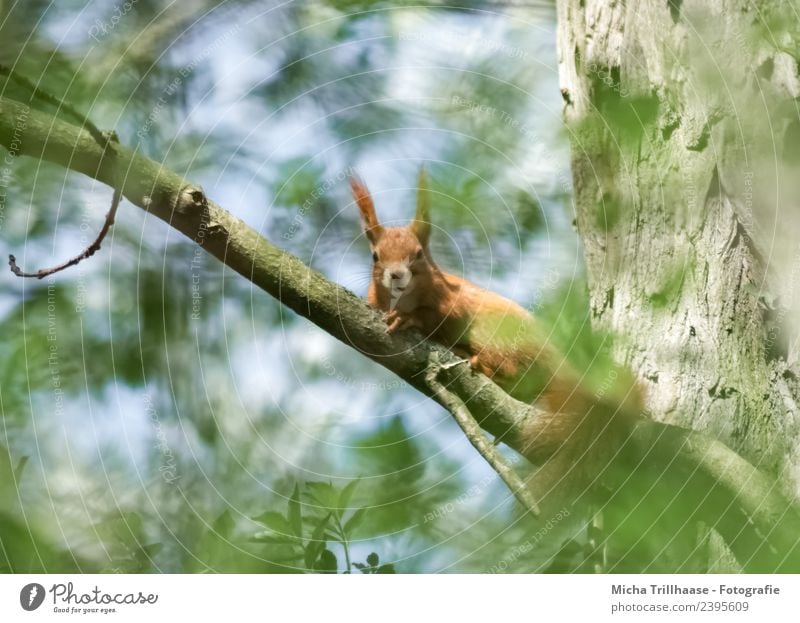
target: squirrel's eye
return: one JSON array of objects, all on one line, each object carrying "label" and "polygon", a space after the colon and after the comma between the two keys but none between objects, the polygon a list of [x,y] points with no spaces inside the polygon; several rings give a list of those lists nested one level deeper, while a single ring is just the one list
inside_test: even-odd
[{"label": "squirrel's eye", "polygon": [[423,257],[423,251],[422,249],[418,249],[415,256],[415,260],[421,260]]},{"label": "squirrel's eye", "polygon": [[377,263],[379,259],[377,252],[373,252],[372,255],[373,262]]}]

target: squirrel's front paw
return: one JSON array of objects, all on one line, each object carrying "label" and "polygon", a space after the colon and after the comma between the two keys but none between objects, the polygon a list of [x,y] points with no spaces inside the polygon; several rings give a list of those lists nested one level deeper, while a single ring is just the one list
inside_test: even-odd
[{"label": "squirrel's front paw", "polygon": [[389,311],[383,316],[387,326],[386,329],[387,333],[392,333],[398,330],[399,324],[403,321],[398,312],[394,311]]},{"label": "squirrel's front paw", "polygon": [[395,332],[405,328],[406,324],[408,323],[408,319],[402,316],[396,312],[390,312],[386,317],[386,332],[389,333],[395,333]]},{"label": "squirrel's front paw", "polygon": [[391,311],[386,315],[387,333],[394,333],[400,330],[407,329],[418,326],[413,317],[401,315],[398,311]]}]

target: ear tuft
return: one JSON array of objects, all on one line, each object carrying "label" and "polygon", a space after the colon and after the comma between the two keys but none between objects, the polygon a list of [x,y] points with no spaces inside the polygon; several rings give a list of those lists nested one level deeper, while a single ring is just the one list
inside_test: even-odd
[{"label": "ear tuft", "polygon": [[357,174],[353,174],[350,178],[350,183],[353,196],[360,210],[361,219],[365,234],[371,244],[374,245],[381,234],[383,229],[378,220],[370,193],[363,181]]},{"label": "ear tuft", "polygon": [[421,165],[418,177],[417,204],[415,217],[410,227],[413,232],[423,246],[427,246],[429,239],[431,230],[430,213],[430,200],[427,179],[427,175],[423,165]]}]

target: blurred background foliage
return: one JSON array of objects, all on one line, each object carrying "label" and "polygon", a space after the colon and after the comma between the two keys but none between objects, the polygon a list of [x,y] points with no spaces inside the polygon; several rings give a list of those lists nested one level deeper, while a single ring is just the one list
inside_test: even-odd
[{"label": "blurred background foliage", "polygon": [[[390,572],[579,570],[581,525],[564,515],[547,524],[519,518],[509,494],[442,410],[379,367],[292,314],[155,219],[123,202],[115,227],[98,256],[43,282],[0,277],[0,545],[0,570],[20,572],[235,572],[348,571]],[[0,2],[0,61],[85,113],[101,128],[115,128],[121,140],[202,185],[216,201],[325,274],[364,296],[369,275],[369,257],[345,179],[354,166],[369,184],[384,222],[406,221],[413,211],[415,174],[425,164],[434,194],[434,254],[442,265],[554,318],[568,317],[566,350],[587,356],[570,326],[587,327],[578,243],[571,226],[568,148],[561,130],[553,5],[541,1],[521,7],[495,2],[431,3],[333,1],[287,2],[133,0],[126,2]],[[111,199],[109,188],[55,166],[17,157],[4,175],[0,241],[29,270],[69,257],[93,238]],[[2,95],[28,102],[28,93],[2,81]],[[62,109],[47,111],[71,122]]]}]

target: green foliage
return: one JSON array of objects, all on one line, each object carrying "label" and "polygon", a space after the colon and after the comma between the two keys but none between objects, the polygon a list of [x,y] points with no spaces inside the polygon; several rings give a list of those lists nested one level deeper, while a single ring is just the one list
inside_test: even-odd
[{"label": "green foliage", "polygon": [[[500,484],[492,480],[473,498],[464,494],[483,476],[458,428],[410,389],[354,352],[330,347],[330,341],[204,254],[196,242],[179,239],[166,226],[123,202],[111,233],[96,256],[47,282],[17,280],[6,273],[0,293],[0,408],[10,471],[0,473],[0,567],[7,572],[337,572],[390,573],[401,558],[403,572],[431,571],[438,565],[480,571],[501,554],[498,535],[516,539]],[[552,189],[548,174],[530,180],[519,170],[532,149],[547,145],[546,163],[567,159],[564,147],[530,121],[530,93],[549,93],[551,80],[525,22],[468,10],[478,2],[439,9],[358,2],[290,3],[272,11],[268,22],[251,19],[262,7],[239,2],[164,5],[154,0],[140,0],[106,35],[87,36],[96,19],[108,22],[109,7],[29,2],[6,7],[0,35],[0,59],[131,145],[203,186],[210,196],[268,236],[343,282],[369,261],[364,249],[347,250],[361,230],[342,174],[354,165],[383,196],[380,212],[388,219],[411,218],[417,167],[426,162],[432,178],[434,242],[445,263],[478,277],[514,278],[519,253],[555,232],[553,214],[565,204],[564,188]],[[15,158],[3,183],[0,238],[28,270],[53,264],[79,251],[101,225],[111,190],[73,172],[25,158]],[[445,49],[425,36],[431,29],[457,34]],[[3,96],[29,102],[29,94],[2,79]],[[63,109],[39,102],[33,106],[75,124]],[[495,57],[489,38],[517,50]],[[486,107],[490,113],[454,103],[454,95]],[[437,509],[467,498],[441,519]],[[353,277],[363,295],[366,284],[360,274]]]},{"label": "green foliage", "polygon": [[395,574],[395,569],[393,564],[380,564],[380,559],[378,553],[372,552],[367,557],[365,563],[353,563],[353,566],[364,574]]},{"label": "green foliage", "polygon": [[[431,528],[428,524],[418,525],[420,516],[425,514],[424,509],[435,508],[457,493],[459,483],[453,478],[441,479],[430,473],[423,449],[400,417],[393,417],[376,430],[355,440],[357,450],[354,454],[355,464],[365,473],[381,475],[376,482],[370,481],[370,499],[372,503],[369,523],[387,533],[402,531],[414,526],[423,533]],[[456,467],[442,460],[438,465],[441,473],[453,474],[457,471]]]},{"label": "green foliage", "polygon": [[350,503],[359,481],[355,479],[340,489],[326,482],[308,482],[303,485],[302,492],[308,502],[301,501],[301,487],[297,483],[289,500],[287,515],[274,511],[265,511],[252,519],[268,529],[250,537],[253,542],[267,544],[279,552],[282,559],[301,561],[307,571],[326,573],[338,573],[339,563],[336,555],[328,546],[329,541],[340,546],[344,559],[343,573],[350,573],[352,565],[366,573],[393,573],[393,565],[371,565],[376,569],[355,563],[351,563],[350,546],[367,512],[367,507],[351,508]]},{"label": "green foliage", "polygon": [[[555,363],[573,371],[581,380],[584,389],[613,402],[612,396],[624,400],[631,395],[631,390],[635,383],[633,375],[617,363],[613,357],[615,342],[623,338],[610,332],[594,328],[592,324],[592,310],[588,295],[588,287],[583,280],[574,279],[567,283],[562,283],[544,296],[537,306],[535,313],[537,339],[551,347],[560,359]],[[613,305],[613,297],[606,302]],[[613,291],[606,296],[614,297]]]},{"label": "green foliage", "polygon": [[9,450],[0,445],[0,573],[44,573],[55,568],[62,569],[66,572],[80,572],[82,562],[79,555],[59,548],[52,541],[46,527],[38,520],[27,517],[19,503],[28,456],[22,456],[15,459]]},{"label": "green foliage", "polygon": [[148,541],[142,516],[137,511],[128,511],[116,510],[92,526],[93,531],[103,543],[109,558],[107,565],[100,572],[125,573],[139,573],[147,571],[151,568],[153,557],[162,549],[162,544],[158,542],[152,543]]}]

